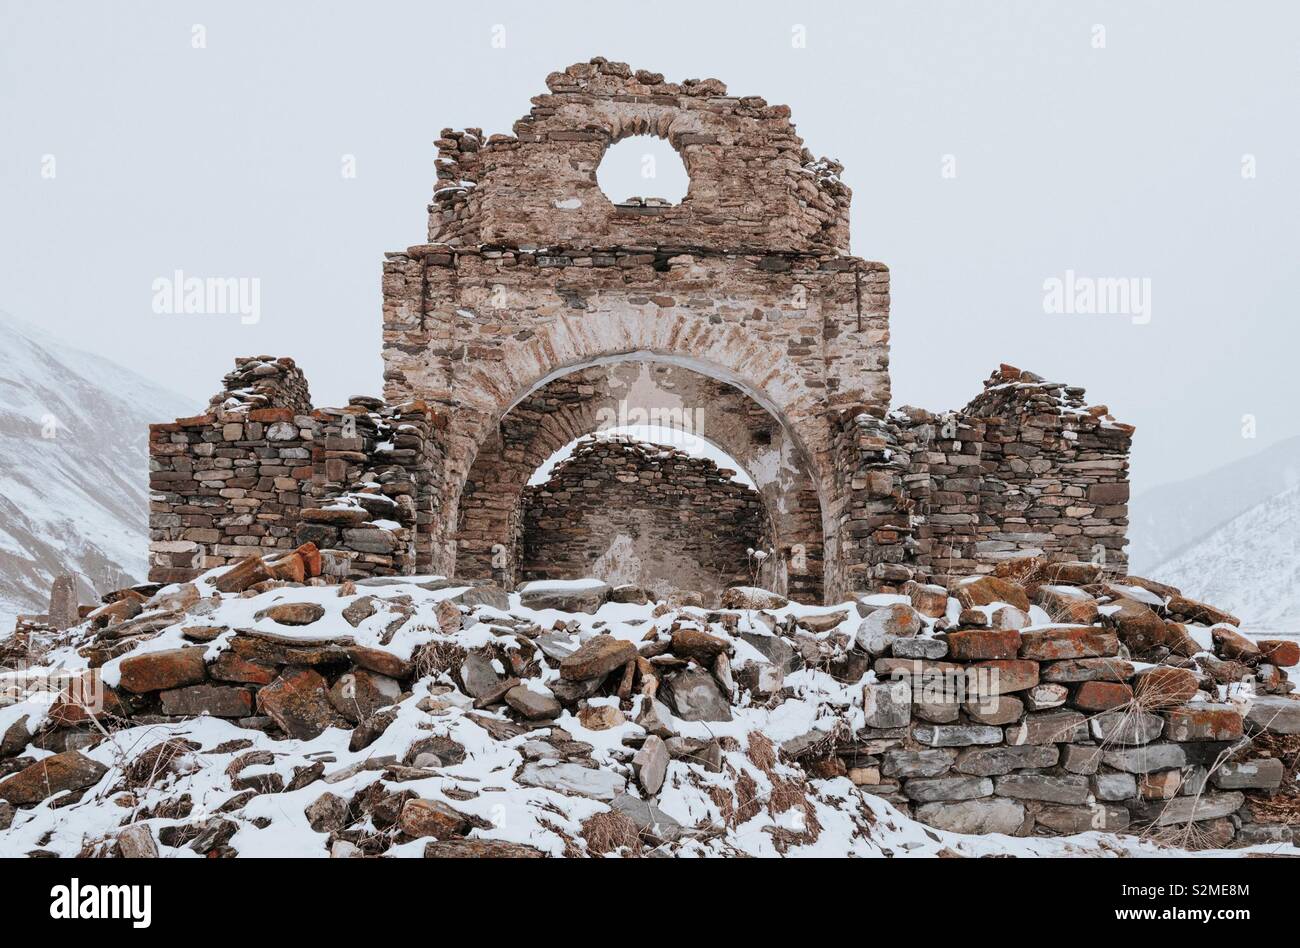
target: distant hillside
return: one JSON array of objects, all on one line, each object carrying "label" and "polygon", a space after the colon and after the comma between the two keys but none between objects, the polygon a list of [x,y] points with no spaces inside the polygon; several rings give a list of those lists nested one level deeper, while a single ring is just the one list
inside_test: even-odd
[{"label": "distant hillside", "polygon": [[14,613],[45,610],[50,580],[63,570],[79,574],[82,602],[90,602],[95,592],[141,579],[146,571],[148,472],[147,424],[197,412],[202,407],[111,361],[70,347],[47,332],[0,312],[0,472],[0,635],[10,632]]},{"label": "distant hillside", "polygon": [[1188,480],[1153,488],[1134,497],[1130,504],[1130,543],[1128,548],[1131,570],[1139,575],[1156,573],[1159,567],[1200,541],[1233,518],[1300,483],[1300,436],[1277,443],[1254,455]]},{"label": "distant hillside", "polygon": [[1300,634],[1300,555],[1300,485],[1280,493],[1228,522],[1156,570],[1157,579],[1178,586],[1187,594],[1229,610],[1242,619],[1243,629],[1251,633]]}]

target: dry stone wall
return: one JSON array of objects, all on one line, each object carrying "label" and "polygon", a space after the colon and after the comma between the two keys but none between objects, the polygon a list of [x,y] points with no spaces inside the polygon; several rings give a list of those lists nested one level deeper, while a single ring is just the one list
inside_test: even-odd
[{"label": "dry stone wall", "polygon": [[344,409],[312,409],[305,380],[291,359],[262,356],[239,359],[205,415],[150,426],[150,581],[185,582],[202,571],[252,555],[291,550],[310,540],[325,551],[330,573],[338,576],[407,573],[430,568],[442,458],[434,432],[442,420],[420,402],[388,406],[376,399],[356,398]]},{"label": "dry stone wall", "polygon": [[[176,579],[237,556],[241,548],[291,549],[305,539],[352,554],[345,573],[428,572],[514,584],[520,575],[513,551],[519,491],[543,453],[592,430],[592,413],[615,398],[611,366],[635,362],[698,380],[677,389],[737,416],[717,430],[727,451],[747,464],[771,515],[779,588],[804,600],[840,601],[858,591],[988,572],[1009,556],[1040,553],[1050,560],[1095,560],[1114,575],[1124,572],[1130,428],[1083,400],[1083,391],[1004,366],[968,406],[948,414],[889,408],[889,269],[848,254],[848,192],[833,161],[814,160],[794,133],[787,108],[729,94],[716,79],[667,84],[662,77],[598,58],[547,77],[548,88],[510,136],[446,131],[439,142],[438,186],[430,212],[430,242],[387,255],[383,273],[384,403],[358,401],[337,412],[311,409],[306,383],[290,359],[242,359],[206,415],[154,429],[153,576]],[[614,206],[600,193],[594,172],[607,147],[629,134],[663,135],[682,154],[693,184],[677,207]],[[781,439],[778,463],[769,464],[751,422],[753,410],[765,415],[767,436]]]},{"label": "dry stone wall", "polygon": [[[1184,847],[1289,841],[1290,826],[1256,822],[1243,791],[1272,792],[1280,786],[1289,767],[1270,747],[1300,730],[1300,704],[1286,697],[1293,687],[1280,668],[1300,661],[1300,649],[1282,640],[1254,643],[1237,632],[1237,617],[1181,596],[1177,589],[1132,576],[1109,583],[1097,563],[1048,562],[1040,557],[1005,561],[992,575],[963,577],[944,586],[910,583],[904,588],[911,602],[868,606],[853,645],[869,654],[875,681],[864,685],[865,726],[839,742],[800,751],[809,758],[830,751],[820,770],[844,773],[928,824],[955,832],[1021,835],[1140,830]],[[1030,615],[1039,608],[1055,621],[1035,624]]]},{"label": "dry stone wall", "polygon": [[724,588],[750,580],[751,550],[770,549],[771,527],[761,498],[754,489],[731,479],[732,471],[718,468],[713,462],[664,447],[622,438],[602,438],[580,443],[570,457],[557,466],[548,481],[525,489],[521,518],[523,580],[533,580],[595,576],[613,585],[632,584],[663,597],[682,589],[700,593],[705,601],[717,603]]},{"label": "dry stone wall", "polygon": [[855,589],[896,589],[909,580],[947,582],[950,578],[993,571],[1000,561],[1039,554],[1053,561],[1090,560],[1116,576],[1126,572],[1128,457],[1134,428],[1113,420],[1105,406],[1086,407],[1082,389],[1045,381],[1037,375],[1004,365],[985,384],[984,391],[961,411],[939,415],[907,407],[881,417],[865,413],[843,417],[837,445],[837,485],[843,500],[832,515],[838,519],[844,575],[836,581]]}]

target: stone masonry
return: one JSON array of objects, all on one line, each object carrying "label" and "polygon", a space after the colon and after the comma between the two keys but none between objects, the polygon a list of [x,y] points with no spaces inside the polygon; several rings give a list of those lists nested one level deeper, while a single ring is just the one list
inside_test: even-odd
[{"label": "stone masonry", "polygon": [[[521,579],[518,525],[529,475],[553,452],[629,413],[668,406],[686,415],[711,410],[705,437],[734,457],[757,485],[775,549],[771,586],[805,601],[837,601],[859,591],[988,572],[1013,554],[1095,562],[1114,576],[1124,573],[1130,428],[1083,400],[1083,390],[1004,366],[966,408],[944,414],[889,407],[889,270],[848,253],[849,193],[836,162],[813,157],[795,132],[788,107],[730,93],[717,79],[666,82],[662,76],[598,58],[553,74],[509,136],[443,129],[427,243],[387,255],[383,269],[384,400],[358,399],[338,411],[311,408],[305,381],[289,359],[243,359],[206,415],[153,429],[153,578],[180,579],[253,548],[290,549],[308,539],[346,561],[340,573],[431,572],[512,586]],[[681,155],[691,181],[687,196],[676,205],[611,204],[596,184],[596,170],[610,145],[640,133],[664,137]]]},{"label": "stone masonry", "polygon": [[183,582],[205,570],[254,554],[292,550],[308,540],[327,550],[331,573],[337,576],[406,573],[430,567],[441,458],[437,440],[430,437],[442,420],[420,402],[388,407],[376,399],[354,398],[345,409],[312,409],[305,380],[291,358],[241,357],[204,415],[150,426],[150,581]]},{"label": "stone masonry", "polygon": [[713,462],[664,447],[618,438],[582,442],[572,456],[557,466],[548,482],[525,489],[522,511],[522,579],[528,580],[593,576],[614,585],[633,584],[662,599],[681,588],[700,592],[706,602],[717,602],[727,587],[751,582],[749,551],[770,547],[770,530],[762,500],[753,488],[730,479],[733,472],[719,469]]}]

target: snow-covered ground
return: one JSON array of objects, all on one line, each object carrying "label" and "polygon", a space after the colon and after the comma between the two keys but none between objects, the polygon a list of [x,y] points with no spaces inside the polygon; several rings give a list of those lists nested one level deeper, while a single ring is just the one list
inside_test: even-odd
[{"label": "snow-covered ground", "polygon": [[1292,487],[1241,514],[1154,571],[1160,580],[1181,588],[1185,594],[1232,611],[1242,622],[1242,631],[1255,637],[1300,636],[1300,541],[1300,486]]},{"label": "snow-covered ground", "polygon": [[[395,706],[395,719],[370,746],[350,750],[350,731],[332,726],[312,740],[274,739],[259,730],[211,717],[130,727],[113,732],[84,754],[109,769],[79,802],[60,807],[58,796],[17,812],[10,829],[0,832],[0,857],[42,850],[69,857],[115,835],[127,822],[143,821],[159,839],[171,828],[227,819],[233,824],[229,845],[242,856],[328,856],[328,833],[312,829],[306,811],[326,794],[354,802],[376,783],[450,806],[475,821],[475,838],[521,843],[555,856],[597,851],[591,819],[641,797],[628,762],[645,729],[635,722],[649,699],[637,695],[631,713],[613,726],[593,730],[567,708],[554,721],[521,727],[499,712],[478,711],[447,669],[421,676]],[[933,856],[945,850],[965,855],[1169,856],[1179,852],[1137,836],[1090,833],[1060,839],[954,835],[922,825],[843,777],[814,781],[772,752],[773,747],[813,732],[864,725],[860,683],[848,685],[813,667],[786,676],[794,697],[777,702],[740,701],[728,721],[687,721],[669,713],[666,724],[680,737],[723,742],[722,767],[716,771],[673,758],[652,812],[667,840],[660,847],[678,856]],[[527,608],[514,592],[503,609],[487,605],[462,608],[450,623],[448,606],[468,591],[436,577],[409,577],[347,587],[288,587],[250,595],[216,595],[206,578],[198,582],[201,602],[130,656],[188,645],[184,628],[199,625],[228,629],[205,646],[210,659],[229,648],[236,632],[285,642],[347,642],[411,661],[430,643],[466,650],[490,646],[505,655],[542,641],[537,630],[551,630],[544,648],[525,657],[541,664],[529,687],[544,691],[561,677],[556,658],[601,632],[637,644],[686,625],[724,637],[733,649],[735,666],[763,657],[742,635],[770,635],[770,623],[755,610],[743,611],[736,628],[728,632],[699,609],[609,602],[592,614]],[[779,623],[788,615],[820,629],[817,638],[828,643],[860,622],[853,604],[819,607],[791,604],[765,613]],[[144,782],[123,778],[130,763],[165,740],[192,741],[167,768]],[[286,787],[312,766],[320,776],[299,788],[242,799],[232,780],[275,774]],[[408,766],[413,743],[433,737],[449,740],[464,753],[425,770]],[[285,626],[261,614],[282,603],[317,603],[325,614],[307,626]],[[28,732],[36,730],[49,706],[31,702],[0,709],[0,735],[26,714]],[[87,667],[75,641],[66,641],[47,658],[67,670]],[[353,626],[343,612],[368,595],[376,611]],[[427,840],[399,841],[384,855],[421,856]],[[118,683],[124,656],[102,666],[103,681]],[[165,857],[198,857],[183,845],[161,847]],[[581,594],[583,584],[556,583],[531,586]],[[254,764],[231,770],[232,762],[257,752]],[[26,752],[38,760],[50,754],[32,745]],[[1292,846],[1256,849],[1300,855]],[[872,597],[882,605],[903,597]],[[173,809],[184,798],[187,812]]]}]

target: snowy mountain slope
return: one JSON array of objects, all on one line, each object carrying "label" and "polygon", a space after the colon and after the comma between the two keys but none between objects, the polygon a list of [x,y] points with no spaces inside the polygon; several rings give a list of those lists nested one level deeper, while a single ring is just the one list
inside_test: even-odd
[{"label": "snowy mountain slope", "polygon": [[1130,503],[1130,543],[1128,549],[1131,569],[1135,574],[1156,576],[1164,563],[1190,549],[1233,518],[1300,483],[1300,436],[1279,442],[1254,455],[1188,480],[1156,487],[1135,496]]},{"label": "snowy mountain slope", "polygon": [[94,589],[105,590],[142,577],[145,571],[147,535],[147,424],[195,412],[201,407],[108,360],[73,348],[47,332],[0,312],[0,529],[0,635],[9,632],[16,612],[45,611],[50,580],[65,569],[79,574],[82,602],[90,602]]},{"label": "snowy mountain slope", "polygon": [[1300,544],[1300,484],[1283,491],[1229,521],[1175,557],[1157,567],[1153,575],[1182,589],[1185,594],[1230,610],[1243,621],[1243,630],[1251,634],[1300,634]]}]

